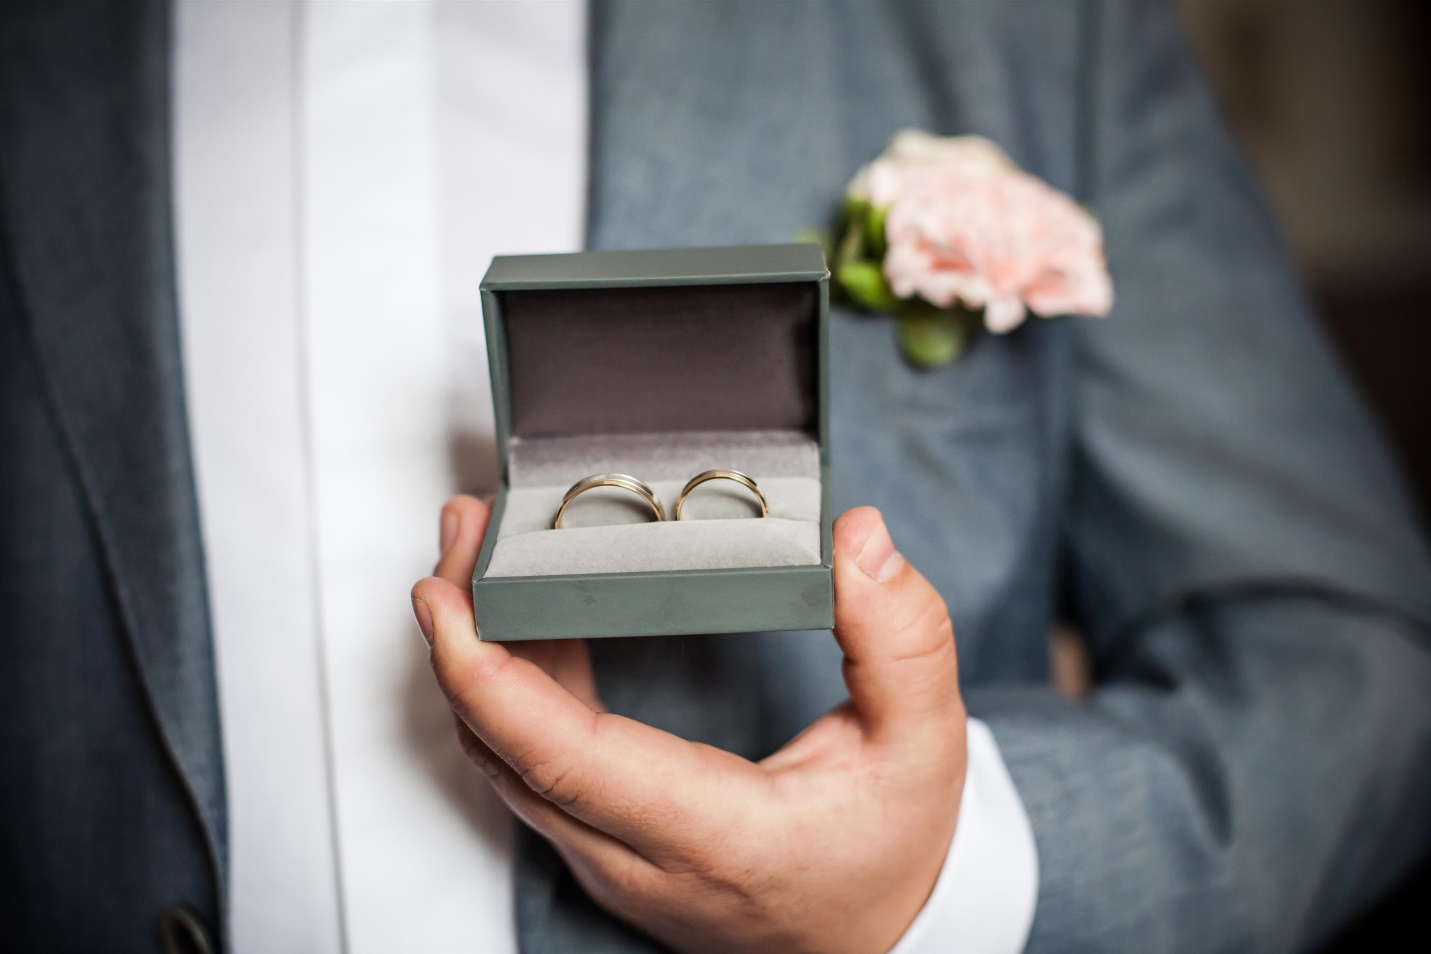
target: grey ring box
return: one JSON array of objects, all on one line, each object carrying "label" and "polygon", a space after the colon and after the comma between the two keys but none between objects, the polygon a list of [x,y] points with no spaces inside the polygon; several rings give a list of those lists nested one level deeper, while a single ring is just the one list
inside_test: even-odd
[{"label": "grey ring box", "polygon": [[[474,611],[481,639],[500,640],[824,629],[833,623],[828,403],[828,272],[821,249],[809,244],[495,257],[481,285],[501,479],[473,579]],[[657,523],[640,500],[613,487],[590,491],[572,504],[559,531],[550,524],[566,488],[583,476],[608,471],[632,474],[652,485],[670,517],[681,485],[700,470],[740,469],[755,479],[770,502],[770,516],[762,519],[748,493],[731,481],[710,482],[691,495],[683,521]]]}]

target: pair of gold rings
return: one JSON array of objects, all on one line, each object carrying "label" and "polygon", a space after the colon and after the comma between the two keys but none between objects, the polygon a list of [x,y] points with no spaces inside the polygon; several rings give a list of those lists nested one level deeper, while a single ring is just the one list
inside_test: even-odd
[{"label": "pair of gold rings", "polygon": [[[644,482],[629,475],[617,473],[603,473],[585,477],[575,483],[565,494],[553,521],[553,529],[561,529],[563,516],[569,505],[582,493],[600,487],[615,487],[626,490],[640,497],[651,509],[657,522],[667,520],[664,509],[652,489]],[[759,503],[761,518],[767,517],[769,512],[766,499],[754,480],[744,473],[733,470],[708,470],[696,475],[686,483],[677,500],[672,520],[680,521],[685,498],[697,487],[711,480],[728,480],[738,483],[750,491]]]}]

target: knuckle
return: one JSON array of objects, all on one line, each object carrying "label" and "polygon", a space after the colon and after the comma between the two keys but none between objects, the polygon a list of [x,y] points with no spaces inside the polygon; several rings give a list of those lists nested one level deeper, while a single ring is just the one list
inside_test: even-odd
[{"label": "knuckle", "polygon": [[954,634],[952,622],[943,599],[930,587],[901,617],[895,624],[895,637],[890,644],[900,648],[891,654],[896,661],[925,659],[954,651]]},{"label": "knuckle", "polygon": [[668,874],[687,876],[694,876],[705,882],[717,882],[725,880],[718,854],[709,845],[697,843],[679,845],[661,853],[655,861]]},{"label": "knuckle", "polygon": [[607,893],[616,899],[624,903],[649,900],[653,893],[654,884],[650,872],[646,870],[633,858],[623,858],[619,860],[605,862],[598,867],[598,874]]},{"label": "knuckle", "polygon": [[760,918],[769,899],[771,883],[769,875],[765,867],[746,861],[725,860],[715,865],[709,865],[691,875],[699,885],[697,891],[702,894],[714,892],[721,897],[726,905],[746,918]]},{"label": "knuckle", "polygon": [[729,838],[719,834],[713,834],[706,838],[685,843],[676,847],[653,860],[667,874],[695,881],[707,886],[718,888],[724,893],[739,893],[742,886],[749,881],[750,869],[740,848]]},{"label": "knuckle", "polygon": [[[590,772],[584,771],[582,756],[591,742],[588,738],[585,745],[578,741],[557,749],[549,749],[545,752],[533,751],[518,753],[510,761],[526,785],[545,800],[563,809],[577,807],[592,795],[590,789],[593,782]],[[594,717],[587,730],[593,737],[596,732],[596,721]]]},{"label": "knuckle", "polygon": [[573,768],[565,759],[552,758],[538,761],[522,769],[519,773],[522,779],[536,794],[560,807],[569,807],[578,800],[579,794],[573,782]]}]

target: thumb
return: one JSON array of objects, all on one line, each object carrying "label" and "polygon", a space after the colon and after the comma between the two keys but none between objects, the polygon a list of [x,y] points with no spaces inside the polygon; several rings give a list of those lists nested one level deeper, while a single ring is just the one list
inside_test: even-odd
[{"label": "thumb", "polygon": [[931,732],[944,736],[965,717],[958,685],[957,661],[952,625],[944,602],[932,585],[900,556],[878,509],[860,506],[841,515],[834,523],[835,636],[844,654],[844,676],[852,701],[869,735],[884,739],[922,737]]}]

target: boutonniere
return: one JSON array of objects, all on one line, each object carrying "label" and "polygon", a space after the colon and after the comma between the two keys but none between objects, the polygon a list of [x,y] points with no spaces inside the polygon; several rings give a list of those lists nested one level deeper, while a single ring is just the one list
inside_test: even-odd
[{"label": "boutonniere", "polygon": [[1041,317],[1106,315],[1112,304],[1112,284],[1106,265],[1101,227],[1095,218],[1068,196],[1018,168],[994,142],[975,136],[941,138],[912,129],[898,133],[881,156],[860,170],[847,187],[834,236],[827,249],[838,296],[861,309],[896,315],[901,351],[913,365],[928,368],[949,363],[981,332],[1006,333],[1021,325],[1029,312]]}]

